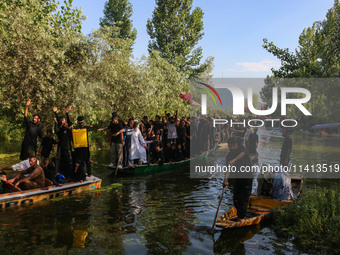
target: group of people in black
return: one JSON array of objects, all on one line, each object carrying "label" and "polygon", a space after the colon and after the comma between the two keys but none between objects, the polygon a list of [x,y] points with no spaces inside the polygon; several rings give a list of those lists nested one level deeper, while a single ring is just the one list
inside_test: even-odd
[{"label": "group of people in black", "polygon": [[110,167],[115,168],[132,167],[136,164],[157,164],[161,165],[165,163],[172,163],[188,159],[190,155],[190,117],[186,117],[178,118],[177,110],[173,115],[165,112],[164,116],[156,115],[154,120],[150,119],[146,116],[138,119],[131,118],[125,123],[115,111],[112,115],[112,121],[108,127],[97,130],[100,131],[107,129],[111,147],[111,162]]},{"label": "group of people in black", "polygon": [[[33,121],[31,122],[28,116],[28,111],[32,101],[27,100],[24,116],[24,120],[26,132],[22,143],[20,156],[21,162],[11,167],[7,167],[7,169],[20,170],[26,170],[33,167],[27,163],[35,160],[34,168],[42,167],[43,171],[39,171],[37,178],[42,179],[46,178],[54,184],[58,185],[64,178],[74,181],[84,181],[86,178],[86,171],[88,176],[92,175],[91,169],[89,143],[88,142],[88,132],[93,130],[93,126],[84,126],[84,119],[81,115],[77,119],[77,124],[73,125],[68,114],[72,110],[71,106],[65,109],[65,114],[58,116],[59,110],[54,106],[53,111],[55,116],[54,120],[55,124],[54,129],[57,136],[57,142],[52,136],[53,132],[51,128],[47,129],[45,137],[42,133],[42,126],[40,123],[40,117],[37,113],[33,115]],[[84,130],[83,134],[85,135],[85,143],[77,147],[72,146],[74,136],[73,133],[76,130]],[[40,187],[42,184],[37,185],[36,178],[32,175],[28,175],[32,178],[25,178],[28,187]],[[49,158],[54,145],[57,145],[57,154],[51,159]],[[38,139],[41,138],[41,144],[38,151]],[[37,152],[41,161],[37,160]],[[14,185],[18,182],[14,180]]]},{"label": "group of people in black", "polygon": [[[78,116],[76,125],[72,123],[69,114],[72,109],[71,106],[65,109],[65,114],[59,114],[57,107],[53,107],[54,116],[54,129],[57,139],[53,139],[53,132],[51,128],[47,129],[46,133],[43,137],[39,114],[33,114],[33,121],[29,121],[28,112],[29,108],[32,102],[28,99],[24,115],[24,121],[26,130],[21,149],[20,158],[23,161],[6,169],[26,170],[30,167],[29,163],[31,158],[34,158],[37,166],[42,168],[44,176],[55,184],[60,183],[62,178],[64,178],[75,181],[84,181],[87,176],[92,176],[91,167],[88,133],[94,130],[92,126],[84,126],[84,117]],[[120,168],[125,167],[132,167],[136,164],[157,164],[172,163],[184,160],[190,158],[190,117],[186,117],[178,118],[177,110],[173,115],[165,112],[164,116],[156,115],[154,120],[149,120],[146,115],[138,120],[131,118],[126,122],[122,120],[116,112],[113,113],[110,123],[107,127],[98,129],[98,131],[107,130],[108,135],[111,148],[111,166]],[[77,131],[86,130],[83,133],[86,137],[85,141],[79,146],[75,140]],[[56,155],[51,158],[50,155],[55,145],[57,145]],[[29,187],[35,187],[35,179],[27,180],[33,184]],[[38,148],[38,141],[40,137],[41,143],[40,148]],[[37,153],[41,161],[39,161],[36,155]]]}]

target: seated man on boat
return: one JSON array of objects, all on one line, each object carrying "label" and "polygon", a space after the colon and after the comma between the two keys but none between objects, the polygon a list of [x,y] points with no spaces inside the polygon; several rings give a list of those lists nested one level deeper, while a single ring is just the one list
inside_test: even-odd
[{"label": "seated man on boat", "polygon": [[[35,156],[35,155],[34,151],[30,151],[30,155],[27,159],[20,162],[11,166],[7,166],[2,168],[0,168],[0,171],[6,170],[21,171],[28,169],[30,167],[29,158],[31,156]],[[38,166],[39,164],[39,159],[37,162]]]},{"label": "seated man on boat", "polygon": [[155,150],[153,155],[151,159],[150,158],[150,163],[154,164],[163,165],[163,164],[165,160],[165,158],[163,150],[161,147],[161,145],[159,142],[155,144]]},{"label": "seated man on boat", "polygon": [[281,201],[294,199],[294,196],[292,190],[291,182],[291,178],[285,172],[281,172],[279,173],[275,173],[273,179],[273,199]]},{"label": "seated man on boat", "polygon": [[27,170],[21,171],[13,178],[8,180],[8,183],[12,184],[16,187],[20,188],[22,190],[28,190],[32,189],[41,188],[45,186],[45,177],[43,169],[37,164],[38,160],[35,156],[30,156],[29,158],[29,162],[30,166]]},{"label": "seated man on boat", "polygon": [[258,196],[272,198],[276,200],[282,201],[294,199],[294,196],[292,190],[291,182],[291,178],[284,172],[279,172],[277,173],[272,173],[260,174],[257,179],[258,179],[258,185],[257,194]]},{"label": "seated man on boat", "polygon": [[273,192],[273,183],[272,177],[273,177],[271,173],[264,173],[266,174],[260,173],[257,177],[257,183],[258,183],[256,192],[257,196],[263,197],[267,197],[272,198]]},{"label": "seated man on boat", "polygon": [[[246,214],[249,201],[250,194],[252,189],[252,173],[242,173],[242,176],[237,176],[234,183],[234,193],[233,195],[234,205],[237,211],[237,218],[235,218],[235,221],[244,221]],[[250,166],[251,164],[249,156],[245,149],[242,145],[244,139],[240,139],[237,137],[230,137],[227,141],[230,152],[228,154],[226,158],[226,164],[236,167],[236,172],[241,173],[240,170],[241,166]],[[228,185],[226,177],[226,181],[223,184],[224,187]]]}]

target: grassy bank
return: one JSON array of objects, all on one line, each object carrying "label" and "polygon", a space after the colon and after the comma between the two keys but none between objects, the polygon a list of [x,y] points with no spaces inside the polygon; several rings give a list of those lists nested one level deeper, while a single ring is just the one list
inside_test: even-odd
[{"label": "grassy bank", "polygon": [[301,251],[312,253],[321,254],[340,254],[340,188],[336,189],[316,189],[307,191],[301,198],[301,199],[292,205],[286,207],[279,211],[275,212],[273,216],[274,224],[274,228],[278,235],[283,238],[292,238],[294,244],[298,246]]}]

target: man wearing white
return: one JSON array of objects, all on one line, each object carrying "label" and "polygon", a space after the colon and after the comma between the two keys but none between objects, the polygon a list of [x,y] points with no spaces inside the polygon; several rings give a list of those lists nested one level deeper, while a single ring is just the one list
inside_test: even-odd
[{"label": "man wearing white", "polygon": [[134,129],[131,134],[131,142],[129,162],[129,166],[132,166],[134,161],[134,160],[138,159],[144,163],[147,163],[146,156],[146,144],[138,127],[138,122],[134,122],[133,127]]},{"label": "man wearing white", "polygon": [[[25,159],[27,160],[24,160],[18,163],[11,166],[7,166],[7,167],[0,168],[0,171],[5,170],[9,170],[20,171],[27,170],[30,166],[31,168],[29,161],[29,159]],[[39,159],[37,162],[38,166],[39,164]]]}]

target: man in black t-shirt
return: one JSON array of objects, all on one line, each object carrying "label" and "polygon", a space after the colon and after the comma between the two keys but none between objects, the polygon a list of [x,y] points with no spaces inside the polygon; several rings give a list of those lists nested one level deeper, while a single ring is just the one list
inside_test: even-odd
[{"label": "man in black t-shirt", "polygon": [[147,130],[148,130],[152,127],[151,126],[149,122],[149,120],[147,116],[144,116],[142,121],[141,119],[141,121],[146,129]]},{"label": "man in black t-shirt", "polygon": [[247,128],[242,126],[243,125],[240,124],[236,125],[234,128],[233,126],[233,131],[234,131],[236,136],[241,137],[239,138],[244,139],[246,132]]},{"label": "man in black t-shirt", "polygon": [[282,133],[282,134],[284,138],[282,145],[280,157],[280,165],[284,166],[288,166],[288,164],[290,159],[290,155],[292,148],[292,140],[290,136],[290,132],[287,128],[283,128]]},{"label": "man in black t-shirt", "polygon": [[56,117],[55,130],[56,135],[57,133],[58,139],[58,150],[57,155],[58,159],[56,163],[56,167],[58,172],[60,171],[67,178],[73,177],[74,171],[73,172],[72,149],[71,145],[72,137],[72,122],[71,122],[68,114],[71,109],[70,105],[65,111],[65,116],[58,117],[58,111],[57,107],[53,107],[53,111]]},{"label": "man in black t-shirt", "polygon": [[33,153],[35,154],[37,150],[37,139],[38,137],[42,138],[42,126],[38,123],[40,123],[40,117],[38,114],[34,114],[33,117],[33,122],[30,122],[28,115],[28,109],[31,104],[31,100],[29,99],[26,104],[26,106],[24,114],[24,119],[26,131],[22,145],[21,149],[20,158],[22,160],[26,160],[29,156],[29,155]]},{"label": "man in black t-shirt", "polygon": [[[241,166],[250,166],[251,164],[249,156],[246,151],[241,142],[237,137],[232,137],[227,140],[228,146],[230,151],[226,158],[226,164],[236,167],[238,175],[234,183],[234,191],[233,197],[234,205],[237,210],[237,216],[236,221],[244,221],[246,214],[250,195],[252,187],[252,173],[240,173]],[[229,184],[227,182],[223,183],[224,187]]]},{"label": "man in black t-shirt", "polygon": [[180,120],[180,124],[181,125],[177,126],[177,137],[178,135],[177,141],[177,145],[180,144],[182,149],[186,148],[185,147],[186,137],[186,131],[185,122],[182,118],[182,120]]},{"label": "man in black t-shirt", "polygon": [[[130,150],[131,146],[131,137],[132,133],[134,130],[133,126],[134,124],[134,119],[132,118],[131,117],[128,121],[128,125],[123,128],[124,130],[124,140],[125,142],[123,148],[123,166],[126,167],[129,165],[129,155]],[[133,164],[131,161],[130,163]]]},{"label": "man in black t-shirt", "polygon": [[119,117],[117,116],[113,118],[113,120],[108,127],[109,131],[111,135],[111,164],[108,166],[115,168],[117,167],[121,169],[122,168],[123,158],[123,134],[124,130],[122,125],[119,122]]},{"label": "man in black t-shirt", "polygon": [[254,128],[253,133],[250,134],[248,139],[248,143],[247,147],[249,154],[255,154],[257,153],[256,149],[257,151],[258,141],[259,141],[257,133],[257,128]]},{"label": "man in black t-shirt", "polygon": [[39,153],[39,154],[41,157],[41,161],[44,161],[44,159],[48,159],[53,146],[53,145],[57,144],[56,140],[52,138],[52,129],[48,129],[45,137],[43,137],[40,148]]},{"label": "man in black t-shirt", "polygon": [[158,115],[156,115],[155,119],[155,123],[154,121],[153,126],[154,126],[153,129],[155,133],[156,134],[159,129],[160,131],[160,135],[161,137],[163,133],[163,129],[164,125],[165,124],[161,123],[160,119],[161,121],[161,117]]}]

